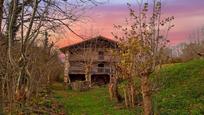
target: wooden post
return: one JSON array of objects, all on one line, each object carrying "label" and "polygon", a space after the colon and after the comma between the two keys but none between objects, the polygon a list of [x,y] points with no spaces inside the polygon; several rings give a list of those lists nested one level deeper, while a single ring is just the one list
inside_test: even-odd
[{"label": "wooden post", "polygon": [[69,61],[70,53],[68,49],[65,53],[65,57],[64,68],[64,82],[65,86],[66,86],[71,83],[69,75],[70,62]]}]

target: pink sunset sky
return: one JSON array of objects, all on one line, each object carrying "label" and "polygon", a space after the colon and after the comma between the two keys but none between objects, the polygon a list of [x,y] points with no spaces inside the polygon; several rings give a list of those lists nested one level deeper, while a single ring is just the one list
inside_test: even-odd
[{"label": "pink sunset sky", "polygon": [[[175,17],[174,23],[175,27],[171,30],[169,35],[168,38],[171,42],[172,45],[178,44],[187,41],[188,39],[189,34],[196,30],[196,29],[200,28],[204,26],[204,0],[163,0],[163,10],[162,12],[164,17],[173,16]],[[81,35],[101,35],[106,37],[113,38],[111,32],[114,32],[114,28],[113,26],[114,24],[119,25],[123,24],[126,18],[128,17],[129,13],[128,9],[126,4],[129,3],[136,4],[136,0],[108,0],[108,1],[104,3],[89,10],[88,11],[85,15],[87,16],[89,21],[86,21],[82,24],[77,24],[73,27],[76,32]],[[68,36],[72,36],[70,35],[65,35],[65,39]]]}]

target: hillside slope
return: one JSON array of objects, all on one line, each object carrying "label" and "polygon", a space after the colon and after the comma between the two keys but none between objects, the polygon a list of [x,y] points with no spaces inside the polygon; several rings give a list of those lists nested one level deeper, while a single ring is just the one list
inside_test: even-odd
[{"label": "hillside slope", "polygon": [[55,94],[56,98],[60,103],[64,105],[65,109],[66,115],[133,115],[137,114],[136,111],[129,110],[124,108],[121,106],[122,108],[118,107],[120,108],[117,107],[115,102],[110,101],[107,87],[100,87],[91,89],[87,91],[82,92],[69,90],[64,90],[61,84],[56,83],[51,87],[53,87]]},{"label": "hillside slope", "polygon": [[157,75],[157,78],[153,81],[159,86],[160,90],[154,95],[154,104],[155,108],[154,108],[156,112],[161,114],[162,115],[204,115],[204,60],[196,60],[185,63],[170,65],[167,66],[160,70],[159,75]]}]

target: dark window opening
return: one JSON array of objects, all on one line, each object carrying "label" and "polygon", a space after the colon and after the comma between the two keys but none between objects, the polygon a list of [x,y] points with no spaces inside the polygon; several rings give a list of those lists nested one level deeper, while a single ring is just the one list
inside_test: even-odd
[{"label": "dark window opening", "polygon": [[104,52],[103,51],[99,51],[99,55],[102,56],[104,55]]},{"label": "dark window opening", "polygon": [[69,74],[69,75],[71,82],[80,81],[85,81],[85,75],[83,74]]},{"label": "dark window opening", "polygon": [[104,60],[104,52],[103,51],[99,51],[98,53],[99,57],[99,60]]},{"label": "dark window opening", "polygon": [[98,64],[98,67],[104,67],[104,65],[105,64],[102,63]]},{"label": "dark window opening", "polygon": [[102,74],[104,75],[93,75],[92,74],[91,79],[94,84],[100,85],[104,85],[109,83],[110,81],[110,76],[106,74]]},{"label": "dark window opening", "polygon": [[104,73],[105,72],[104,68],[104,64],[103,63],[99,63],[101,64],[98,64],[98,73]]}]

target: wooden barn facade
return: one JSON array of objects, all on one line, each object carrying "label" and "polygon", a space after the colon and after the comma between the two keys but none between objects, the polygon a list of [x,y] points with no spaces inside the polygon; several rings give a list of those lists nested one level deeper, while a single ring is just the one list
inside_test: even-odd
[{"label": "wooden barn facade", "polygon": [[104,84],[108,83],[110,81],[110,77],[115,73],[115,68],[114,66],[116,62],[117,64],[117,60],[115,57],[112,53],[113,50],[117,50],[117,42],[114,40],[102,36],[99,36],[85,40],[79,41],[72,43],[70,43],[59,49],[64,53],[65,57],[64,66],[64,81],[68,83],[70,83],[78,80],[83,81],[90,81],[91,83]]}]

